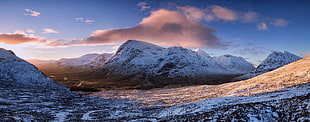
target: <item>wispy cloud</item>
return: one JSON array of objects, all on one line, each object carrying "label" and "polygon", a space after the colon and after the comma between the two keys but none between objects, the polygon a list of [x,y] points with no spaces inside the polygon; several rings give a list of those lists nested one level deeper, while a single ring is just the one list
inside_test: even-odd
[{"label": "wispy cloud", "polygon": [[51,46],[71,45],[92,44],[113,44],[126,41],[130,39],[139,40],[145,41],[157,44],[168,46],[198,47],[217,48],[222,48],[228,46],[220,40],[215,34],[215,30],[209,27],[194,19],[189,18],[184,14],[180,12],[176,11],[172,11],[164,9],[161,9],[156,11],[152,11],[150,16],[143,19],[137,26],[125,28],[118,29],[104,30],[98,30],[92,33],[92,34],[89,38],[82,40],[61,40],[55,41],[49,44]]},{"label": "wispy cloud", "polygon": [[90,24],[91,24],[96,20],[86,20],[83,22]]},{"label": "wispy cloud", "polygon": [[241,21],[247,23],[254,23],[258,21],[260,15],[258,13],[254,12],[248,12],[244,13],[241,13],[240,16]]},{"label": "wispy cloud", "polygon": [[77,21],[84,22],[88,24],[92,24],[96,21],[95,20],[89,19],[85,19],[82,17],[75,17],[77,18],[73,18]]},{"label": "wispy cloud", "polygon": [[206,21],[214,21],[218,20],[231,21],[237,20],[239,18],[239,14],[235,11],[221,6],[217,6],[213,5],[215,6],[210,6],[204,9],[202,9],[194,7],[189,6],[181,7],[177,7],[177,9],[178,9],[186,15],[191,18],[193,18]]},{"label": "wispy cloud", "polygon": [[234,11],[230,9],[224,7],[218,6],[212,6],[210,7],[212,12],[215,16],[216,18],[224,20],[231,21],[236,20],[238,18],[238,14]]},{"label": "wispy cloud", "polygon": [[139,7],[140,7],[140,11],[144,11],[151,8],[149,4],[146,2],[140,2],[136,5]]},{"label": "wispy cloud", "polygon": [[38,16],[41,14],[40,12],[28,9],[25,9],[26,12],[28,12],[23,15],[33,16],[37,17]]},{"label": "wispy cloud", "polygon": [[84,21],[84,18],[82,17],[76,17],[75,20],[78,21]]},{"label": "wispy cloud", "polygon": [[268,28],[267,24],[262,22],[262,23],[257,24],[256,26],[258,30],[267,30]]},{"label": "wispy cloud", "polygon": [[275,18],[271,19],[271,24],[275,26],[285,26],[290,23],[289,22],[289,21],[282,19],[273,19]]},{"label": "wispy cloud", "polygon": [[44,34],[51,33],[59,33],[59,32],[53,29],[49,28],[44,28],[42,33]]}]

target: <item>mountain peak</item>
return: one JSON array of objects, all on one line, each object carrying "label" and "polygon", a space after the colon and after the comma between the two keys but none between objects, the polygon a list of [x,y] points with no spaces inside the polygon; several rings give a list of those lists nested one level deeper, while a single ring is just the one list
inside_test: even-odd
[{"label": "mountain peak", "polygon": [[15,56],[15,53],[13,51],[4,49],[5,48],[0,48],[0,51],[2,55],[5,54]]},{"label": "mountain peak", "polygon": [[128,40],[119,47],[135,47],[133,48],[142,47],[142,48],[145,47],[158,47],[158,46],[151,43],[146,42],[142,41],[134,40]]},{"label": "mountain peak", "polygon": [[298,61],[296,60],[302,59],[302,58],[287,51],[273,51],[257,68],[255,72],[260,74],[263,73],[274,70],[275,69],[290,63],[293,62]]},{"label": "mountain peak", "polygon": [[210,55],[209,55],[203,50],[199,48],[197,50],[193,50],[196,52],[200,55],[204,57],[210,57]]}]

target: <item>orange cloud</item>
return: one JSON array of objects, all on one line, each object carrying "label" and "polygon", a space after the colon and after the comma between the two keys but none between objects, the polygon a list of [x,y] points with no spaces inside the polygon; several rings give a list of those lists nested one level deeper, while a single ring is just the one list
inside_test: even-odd
[{"label": "orange cloud", "polygon": [[31,37],[27,35],[18,33],[14,33],[16,34],[0,34],[0,42],[7,44],[13,45],[25,43],[34,42],[40,42],[44,41],[36,37]]},{"label": "orange cloud", "polygon": [[302,53],[301,55],[304,57],[310,56],[310,52],[308,53]]},{"label": "orange cloud", "polygon": [[215,30],[202,24],[199,20],[189,18],[184,14],[177,11],[173,11],[162,9],[152,12],[150,16],[143,19],[137,26],[126,28],[107,30],[98,30],[92,33],[92,34],[89,38],[82,40],[59,40],[55,42],[49,43],[49,45],[54,46],[69,45],[92,44],[113,44],[126,41],[130,39],[135,40],[140,40],[166,46],[174,46],[193,47],[197,47],[220,48],[227,46],[220,41],[218,37],[214,35]]}]

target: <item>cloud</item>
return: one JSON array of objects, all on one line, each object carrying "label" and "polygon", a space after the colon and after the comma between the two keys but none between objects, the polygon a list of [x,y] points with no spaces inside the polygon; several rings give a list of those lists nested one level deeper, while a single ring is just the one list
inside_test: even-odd
[{"label": "cloud", "polygon": [[201,20],[210,21],[218,20],[233,21],[238,19],[238,13],[230,9],[224,7],[218,6],[209,6],[209,7],[205,9],[201,9],[194,7],[188,6],[184,6],[186,7],[176,7],[180,10],[186,15],[189,17]]},{"label": "cloud", "polygon": [[257,29],[260,30],[267,30],[268,28],[267,24],[265,23],[260,23],[256,25]]},{"label": "cloud", "polygon": [[95,20],[87,19],[86,20],[82,17],[78,17],[74,19],[77,21],[84,22],[88,24],[93,24],[91,23],[95,22]]},{"label": "cloud", "polygon": [[44,34],[51,33],[59,33],[59,32],[53,29],[49,28],[44,28],[42,33]]},{"label": "cloud", "polygon": [[206,26],[199,21],[194,19],[189,18],[184,14],[180,12],[176,11],[172,11],[164,9],[161,9],[156,11],[152,11],[150,16],[143,19],[137,26],[126,28],[106,30],[98,30],[92,33],[90,37],[86,39],[80,40],[59,40],[49,43],[50,46],[74,45],[89,44],[113,44],[126,41],[130,39],[134,40],[138,40],[145,41],[161,45],[168,46],[196,47],[219,48],[223,48],[227,45],[221,41],[215,34],[214,36],[215,30],[211,28]]},{"label": "cloud", "polygon": [[310,56],[310,52],[309,53],[305,53],[299,54],[304,57]]},{"label": "cloud", "polygon": [[40,12],[28,9],[25,9],[26,12],[28,12],[23,15],[33,16],[37,17],[38,16],[41,14]]},{"label": "cloud", "polygon": [[242,13],[241,16],[241,20],[246,23],[253,23],[257,21],[259,17],[259,14],[255,12],[249,12],[245,13]]},{"label": "cloud", "polygon": [[285,26],[290,22],[282,19],[271,19],[271,24],[275,26]]},{"label": "cloud", "polygon": [[96,20],[86,20],[83,22],[90,24],[91,24]]},{"label": "cloud", "polygon": [[147,2],[140,2],[136,5],[139,7],[140,7],[140,11],[144,11],[151,8]]},{"label": "cloud", "polygon": [[26,32],[29,33],[33,33],[31,34],[35,33],[35,31],[31,29],[27,29]]},{"label": "cloud", "polygon": [[238,14],[234,11],[230,9],[219,6],[211,6],[211,10],[215,16],[219,19],[230,21],[236,20],[238,18]]},{"label": "cloud", "polygon": [[22,33],[22,31],[16,31],[16,33],[12,34],[0,34],[0,42],[3,43],[11,45],[21,44],[24,43],[35,42],[40,43],[44,42],[43,40],[37,37],[30,36],[25,34],[26,33]]},{"label": "cloud", "polygon": [[82,17],[76,17],[75,20],[78,21],[84,21],[84,18]]},{"label": "cloud", "polygon": [[182,12],[189,18],[194,18],[192,19],[200,20],[211,21],[215,19],[216,18],[212,15],[206,12],[209,10],[205,9],[201,9],[193,7],[187,6],[183,7],[176,7]]},{"label": "cloud", "polygon": [[24,34],[27,34],[23,31],[21,30],[17,30],[13,33],[18,34],[26,35]]},{"label": "cloud", "polygon": [[177,7],[177,9],[184,13],[187,17],[208,22],[217,21],[221,20],[222,21],[237,21],[243,23],[256,23],[260,21],[264,21],[264,23],[262,23],[256,24],[257,29],[262,30],[266,30],[268,29],[267,22],[269,25],[278,26],[285,26],[290,23],[289,22],[289,21],[282,19],[267,17],[263,16],[258,13],[250,11],[248,12],[243,12],[237,11],[227,8],[220,6],[212,5],[214,6],[209,6],[204,9],[189,6],[181,7]]}]

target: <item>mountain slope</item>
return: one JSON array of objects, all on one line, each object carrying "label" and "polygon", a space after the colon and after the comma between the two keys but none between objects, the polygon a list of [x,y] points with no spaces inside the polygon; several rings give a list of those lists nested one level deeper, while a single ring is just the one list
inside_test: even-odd
[{"label": "mountain slope", "polygon": [[223,55],[218,57],[214,57],[214,58],[217,62],[218,63],[227,69],[234,72],[238,72],[244,74],[244,73],[248,73],[254,71],[255,67],[251,63],[247,62],[244,58],[240,57],[238,57],[226,54],[227,55]]},{"label": "mountain slope", "polygon": [[10,51],[0,48],[0,81],[1,85],[11,85],[21,87],[38,87],[45,88],[60,89],[64,89],[64,87],[59,84],[48,78],[33,65],[19,58],[11,51]]},{"label": "mountain slope", "polygon": [[286,51],[281,51],[279,52],[275,51],[269,55],[255,70],[255,73],[260,74],[270,71],[274,70],[275,69],[290,63],[298,60],[302,58]]},{"label": "mountain slope", "polygon": [[111,77],[133,77],[145,79],[160,78],[168,78],[172,79],[179,78],[186,80],[190,79],[197,80],[202,77],[207,78],[201,80],[210,80],[219,79],[216,75],[220,76],[229,75],[236,75],[237,73],[228,70],[221,66],[215,61],[210,57],[200,55],[196,52],[191,50],[180,47],[175,47],[165,48],[145,42],[132,40],[128,40],[127,42],[120,46],[120,47],[114,56],[108,61],[106,63],[99,72],[103,72],[106,76]]}]

